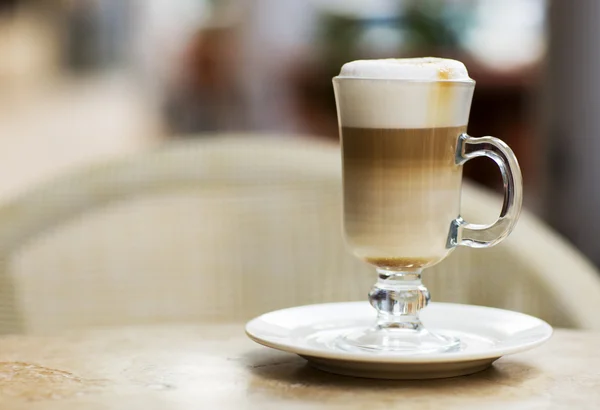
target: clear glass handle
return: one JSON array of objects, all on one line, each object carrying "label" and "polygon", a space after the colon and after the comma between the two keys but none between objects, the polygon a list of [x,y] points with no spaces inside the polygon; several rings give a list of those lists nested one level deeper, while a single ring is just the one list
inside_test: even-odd
[{"label": "clear glass handle", "polygon": [[451,248],[459,245],[480,248],[494,246],[507,237],[513,229],[518,219],[521,210],[523,198],[522,175],[518,162],[513,152],[508,145],[499,139],[488,136],[477,138],[472,137],[466,134],[461,134],[458,141],[456,155],[456,164],[461,165],[472,158],[484,156],[492,159],[498,165],[503,179],[504,193],[504,199],[499,218],[493,223],[489,225],[470,224],[459,217],[452,222],[448,243]]}]

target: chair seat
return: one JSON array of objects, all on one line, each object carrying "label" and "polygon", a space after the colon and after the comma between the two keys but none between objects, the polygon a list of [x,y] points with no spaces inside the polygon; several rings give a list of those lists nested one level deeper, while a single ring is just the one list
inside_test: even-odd
[{"label": "chair seat", "polygon": [[[241,321],[270,310],[296,305],[331,301],[364,300],[375,279],[374,270],[346,252],[341,233],[341,180],[339,146],[306,137],[286,138],[231,135],[218,138],[203,138],[165,146],[162,150],[96,166],[52,180],[0,208],[0,252],[4,252],[0,269],[0,331],[37,333],[99,325],[193,321]],[[434,300],[487,305],[527,312],[560,326],[600,329],[600,320],[593,314],[600,306],[600,285],[596,270],[578,252],[536,218],[525,211],[511,238],[491,249],[459,248],[441,263],[425,271],[424,278]],[[463,196],[464,215],[472,220],[492,220],[499,213],[501,198],[466,183]]]}]

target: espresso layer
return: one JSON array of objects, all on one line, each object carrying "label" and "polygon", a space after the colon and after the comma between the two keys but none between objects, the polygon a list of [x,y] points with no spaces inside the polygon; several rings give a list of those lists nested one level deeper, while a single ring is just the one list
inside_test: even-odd
[{"label": "espresso layer", "polygon": [[369,263],[375,266],[386,269],[398,271],[405,270],[408,268],[413,269],[420,269],[429,266],[437,260],[436,258],[395,258],[391,257],[387,258],[381,258],[365,257],[364,260]]},{"label": "espresso layer", "polygon": [[357,162],[357,166],[368,167],[391,167],[396,169],[414,167],[424,168],[433,167],[455,167],[455,154],[458,136],[466,130],[465,126],[451,127],[416,129],[381,129],[342,127],[343,149],[344,161]]},{"label": "espresso layer", "polygon": [[442,259],[448,252],[446,244],[450,224],[459,214],[461,174],[462,168],[454,163],[458,136],[466,130],[466,126],[414,129],[381,129],[341,127],[344,175],[344,225],[348,243],[359,257],[377,266],[396,269],[414,269],[431,265]]}]

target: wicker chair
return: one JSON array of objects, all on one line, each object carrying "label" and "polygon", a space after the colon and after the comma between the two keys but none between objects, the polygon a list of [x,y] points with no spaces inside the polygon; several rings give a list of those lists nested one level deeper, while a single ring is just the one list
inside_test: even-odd
[{"label": "wicker chair", "polygon": [[[264,311],[300,304],[364,299],[375,278],[372,269],[346,252],[341,236],[340,200],[341,196],[339,147],[310,138],[283,138],[231,135],[212,139],[207,136],[127,159],[95,166],[48,182],[0,208],[0,333],[45,333],[84,326],[183,321],[243,321]],[[531,313],[559,326],[600,329],[600,280],[595,269],[573,248],[526,211],[513,235],[499,246],[484,250],[461,248],[424,275],[434,300],[481,304]],[[464,187],[463,204],[465,214],[473,220],[496,217],[501,199],[468,185]]]}]

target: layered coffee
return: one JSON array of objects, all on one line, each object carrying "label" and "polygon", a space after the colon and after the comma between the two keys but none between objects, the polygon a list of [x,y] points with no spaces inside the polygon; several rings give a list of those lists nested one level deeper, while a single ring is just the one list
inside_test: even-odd
[{"label": "layered coffee", "polygon": [[462,167],[456,164],[456,149],[459,136],[466,131],[470,101],[472,94],[472,83],[462,63],[453,60],[431,59],[408,59],[404,60],[373,60],[348,63],[342,69],[336,88],[343,158],[344,196],[344,224],[346,240],[353,252],[362,259],[381,268],[396,270],[415,270],[432,265],[443,259],[450,251],[447,241],[452,221],[459,216]]},{"label": "layered coffee", "polygon": [[458,216],[460,202],[461,168],[455,164],[454,158],[458,135],[465,131],[465,126],[414,129],[378,129],[342,127],[344,179],[344,223],[347,241],[356,255],[377,266],[391,268],[420,268],[431,265],[445,257],[448,251],[446,241],[451,221]]}]

